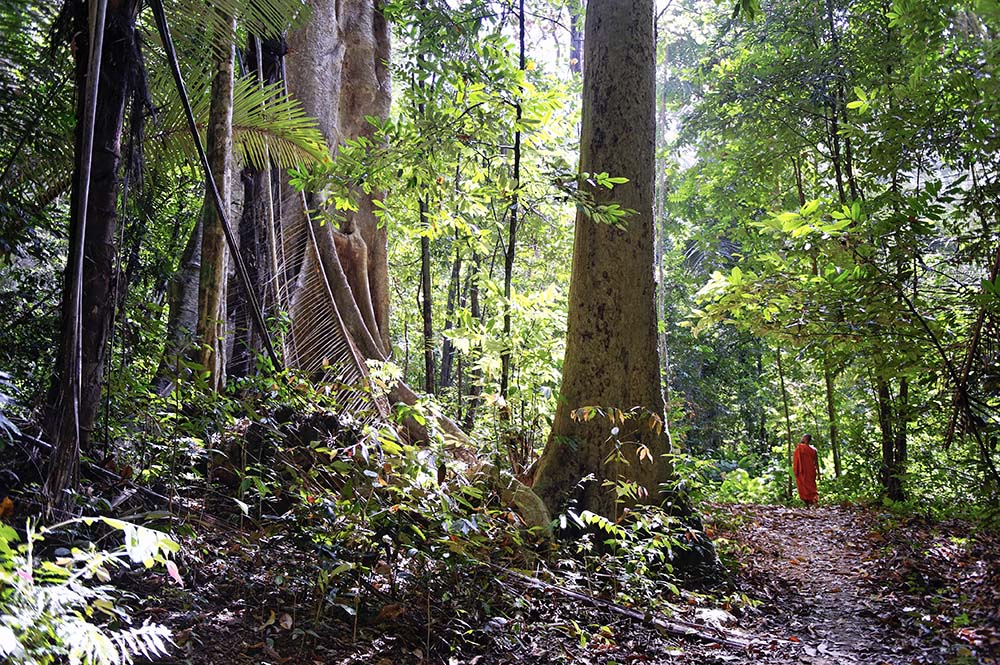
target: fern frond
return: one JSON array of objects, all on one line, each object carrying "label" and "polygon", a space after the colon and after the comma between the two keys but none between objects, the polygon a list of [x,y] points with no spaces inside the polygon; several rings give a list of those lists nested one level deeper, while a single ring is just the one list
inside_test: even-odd
[{"label": "fern frond", "polygon": [[132,655],[139,655],[151,660],[157,657],[169,655],[169,645],[173,644],[170,630],[165,626],[151,623],[147,619],[142,626],[112,633],[111,638],[122,654],[122,662],[132,662]]},{"label": "fern frond", "polygon": [[68,660],[71,665],[118,665],[122,662],[132,662],[122,658],[112,640],[97,626],[77,617],[68,618],[58,625],[57,630],[62,643],[66,647]]}]

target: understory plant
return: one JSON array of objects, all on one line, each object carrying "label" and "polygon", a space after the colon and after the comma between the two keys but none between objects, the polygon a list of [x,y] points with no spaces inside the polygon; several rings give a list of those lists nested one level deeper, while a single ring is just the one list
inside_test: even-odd
[{"label": "understory plant", "polygon": [[[30,521],[26,525],[24,543],[14,528],[0,523],[0,659],[30,665],[67,662],[73,665],[114,665],[133,662],[135,656],[151,658],[168,654],[171,637],[168,627],[147,621],[133,627],[130,612],[116,602],[121,593],[110,582],[110,570],[140,563],[149,569],[158,563],[164,565],[172,578],[181,581],[176,565],[166,557],[180,549],[175,542],[160,532],[116,519],[83,517],[66,521],[38,532]],[[97,522],[121,532],[124,537],[122,545],[112,550],[100,550],[91,543],[88,549],[75,548],[60,551],[54,560],[38,558],[35,546],[47,533],[76,524],[91,526]]]}]

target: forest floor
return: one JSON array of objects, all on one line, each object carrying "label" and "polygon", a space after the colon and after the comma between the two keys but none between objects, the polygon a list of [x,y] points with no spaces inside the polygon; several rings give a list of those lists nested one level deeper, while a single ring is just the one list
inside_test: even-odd
[{"label": "forest floor", "polygon": [[[399,572],[391,590],[373,576],[362,582],[365,592],[352,608],[336,601],[336,580],[319,581],[315,555],[271,526],[248,535],[246,529],[221,528],[216,520],[193,527],[201,534],[185,544],[187,586],[181,590],[161,580],[140,614],[173,627],[180,649],[176,662],[236,665],[240,663],[335,663],[377,665],[429,663],[483,665],[514,663],[658,664],[663,663],[800,663],[809,664],[1000,663],[1000,536],[959,520],[933,522],[855,506],[823,506],[813,509],[731,504],[711,506],[705,523],[732,571],[724,589],[706,593],[682,592],[667,620],[698,626],[702,637],[679,637],[656,626],[655,616],[636,606],[633,618],[567,595],[556,586],[539,587],[490,567],[444,570],[417,578]],[[149,575],[136,578],[136,593],[149,594]],[[713,636],[744,643],[743,647],[713,642]]]},{"label": "forest floor", "polygon": [[[974,533],[970,524],[957,520],[936,523],[918,518],[899,518],[888,513],[851,506],[824,506],[813,509],[766,506],[729,505],[716,507],[716,516],[730,516],[733,525],[724,537],[734,540],[740,586],[762,602],[755,616],[743,626],[756,640],[789,641],[797,645],[788,661],[821,665],[841,663],[955,663],[1000,662],[1000,546],[995,534]],[[745,662],[736,653],[730,662]]]}]

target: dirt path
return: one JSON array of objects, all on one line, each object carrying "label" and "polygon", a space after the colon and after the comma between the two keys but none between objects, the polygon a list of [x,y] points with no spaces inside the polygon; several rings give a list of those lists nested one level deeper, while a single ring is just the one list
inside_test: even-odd
[{"label": "dirt path", "polygon": [[931,644],[921,644],[918,636],[900,635],[887,627],[887,620],[902,610],[878,599],[873,589],[865,583],[867,572],[878,555],[869,539],[870,530],[858,509],[826,506],[813,509],[770,506],[734,506],[729,510],[747,520],[739,529],[739,539],[747,549],[740,557],[746,562],[745,574],[765,597],[761,610],[763,620],[760,629],[778,643],[790,642],[796,647],[780,649],[786,658],[790,655],[798,660],[786,661],[822,665],[842,663],[888,664],[948,662],[948,654]]}]

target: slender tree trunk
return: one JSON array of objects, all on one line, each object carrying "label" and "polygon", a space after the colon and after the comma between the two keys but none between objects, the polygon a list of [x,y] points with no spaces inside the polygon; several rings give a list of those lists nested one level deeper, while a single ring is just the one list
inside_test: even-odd
[{"label": "slender tree trunk", "polygon": [[899,388],[894,411],[895,411],[894,449],[893,456],[894,466],[890,488],[890,498],[899,501],[906,500],[905,480],[908,452],[907,447],[909,412],[909,385],[907,377],[902,377],[899,381]]},{"label": "slender tree trunk", "polygon": [[836,142],[834,146],[835,157],[838,163],[836,165],[841,198],[844,199],[843,182],[845,177],[852,200],[860,199],[861,194],[853,173],[853,147],[849,136],[843,136],[843,164],[840,163],[840,149],[839,124],[848,122],[845,79],[847,75],[840,42],[840,37],[834,12],[833,0],[825,0],[828,28],[830,32],[829,36],[834,56],[834,74],[835,78],[834,95],[831,105],[833,115],[832,117],[831,132]]},{"label": "slender tree trunk", "polygon": [[453,385],[453,374],[452,370],[455,354],[455,349],[452,341],[448,338],[447,333],[453,326],[456,307],[460,299],[462,258],[460,248],[456,242],[455,257],[452,264],[452,269],[449,286],[444,329],[445,333],[442,346],[440,377],[440,388],[446,388]]},{"label": "slender tree trunk", "polygon": [[[463,422],[464,429],[470,432],[474,428],[480,396],[482,392],[482,374],[477,364],[471,363],[472,367],[470,374],[467,404],[467,408]],[[478,278],[481,268],[481,260],[477,252],[473,252],[472,262],[469,268],[470,274],[469,298],[470,314],[474,320],[481,323],[483,319],[483,314],[479,298],[479,287]]]},{"label": "slender tree trunk", "polygon": [[[110,3],[103,29],[100,84],[97,90],[92,149],[85,156],[84,134],[90,46],[87,4],[74,0],[68,7],[76,36],[77,121],[74,177],[71,196],[70,248],[79,247],[82,234],[82,257],[71,252],[65,271],[60,340],[44,431],[55,447],[51,457],[44,489],[52,507],[63,508],[69,504],[65,490],[75,487],[78,480],[80,451],[88,448],[99,405],[113,312],[112,294],[115,274],[118,180],[121,140],[126,103],[133,92],[130,72],[142,66],[135,30],[137,3],[132,1]],[[85,221],[81,216],[83,187],[87,187]]]},{"label": "slender tree trunk", "polygon": [[[431,272],[430,239],[425,235],[420,237],[421,263],[420,297],[423,328],[424,376],[424,390],[429,394],[434,394],[435,390],[434,334],[433,327],[433,310]],[[425,200],[421,198],[420,203],[421,224],[426,224],[427,204]]]},{"label": "slender tree trunk", "polygon": [[[241,174],[244,198],[239,226],[240,251],[258,303],[263,305],[265,312],[272,311],[277,299],[272,290],[278,267],[274,229],[272,166],[269,159],[260,169],[257,165],[247,164]],[[229,376],[245,376],[253,369],[253,355],[261,350],[262,342],[252,323],[248,302],[242,289],[233,289],[230,294],[228,306],[231,322],[230,328],[233,341],[227,372]],[[281,60],[286,50],[283,37],[264,39],[251,36],[246,54],[247,69],[256,75],[260,87],[280,80]]]},{"label": "slender tree trunk", "polygon": [[[202,232],[198,303],[197,339],[200,345],[198,358],[200,363],[208,372],[209,389],[220,390],[225,384],[225,351],[224,340],[226,319],[225,298],[227,283],[227,248],[221,220],[210,197],[207,193],[202,210]],[[216,42],[222,53],[215,63],[215,73],[212,84],[207,149],[214,179],[225,208],[230,210],[232,193],[230,179],[233,149],[232,134],[233,68],[235,49],[235,20],[229,16],[230,32],[218,36]]]},{"label": "slender tree trunk", "polygon": [[[240,172],[243,189],[243,207],[238,229],[240,252],[258,304],[265,301],[263,285],[268,265],[266,258],[266,238],[262,236],[266,228],[267,218],[265,208],[267,204],[265,193],[267,170],[260,170],[247,166]],[[227,361],[226,376],[231,377],[249,376],[253,367],[253,356],[261,347],[261,342],[251,323],[248,301],[241,289],[229,290],[226,308],[229,316],[229,334],[232,339],[231,351]]]},{"label": "slender tree trunk", "polygon": [[[627,177],[630,181],[611,190],[589,190],[598,204],[613,201],[635,212],[624,231],[592,220],[581,212],[576,217],[566,350],[561,391],[551,435],[539,462],[534,490],[553,513],[576,497],[578,506],[614,518],[622,507],[614,487],[627,480],[640,488],[633,500],[659,502],[660,483],[668,481],[672,471],[665,457],[669,443],[663,430],[664,406],[658,359],[655,302],[653,208],[655,125],[654,1],[634,0],[630,2],[590,2],[585,25],[584,87],[580,171]],[[581,418],[578,409],[589,406],[639,412],[624,422]],[[620,445],[621,461],[607,461],[616,444]],[[591,474],[596,478],[577,493],[582,478]]]},{"label": "slender tree trunk", "polygon": [[569,68],[571,73],[578,74],[582,73],[583,59],[583,30],[585,11],[585,0],[574,0],[567,5],[569,16],[570,56]]},{"label": "slender tree trunk", "polygon": [[828,359],[824,359],[824,377],[826,396],[826,406],[828,422],[830,446],[833,454],[835,477],[840,479],[842,472],[842,468],[839,431],[837,413],[835,399],[834,372]]},{"label": "slender tree trunk", "polygon": [[788,393],[786,387],[782,358],[782,351],[779,346],[776,350],[777,364],[781,394],[782,398],[783,414],[786,428],[786,462],[789,470],[788,479],[786,487],[786,495],[788,499],[792,499],[793,493],[792,466],[792,450],[793,440],[789,410],[789,404]]},{"label": "slender tree trunk", "polygon": [[198,317],[198,288],[200,269],[202,223],[199,217],[192,230],[180,259],[177,270],[170,279],[167,286],[168,319],[167,326],[167,338],[155,382],[156,390],[162,394],[170,388],[177,372],[179,359],[188,355],[193,343]]},{"label": "slender tree trunk", "polygon": [[908,400],[908,386],[905,379],[901,381],[899,403],[894,409],[891,385],[887,379],[880,376],[876,378],[876,390],[881,438],[882,460],[880,479],[886,494],[891,500],[900,501],[905,499],[902,476],[905,472],[906,438],[906,424],[900,416],[905,409],[904,402]]},{"label": "slender tree trunk", "polygon": [[[511,372],[512,349],[511,321],[513,268],[516,255],[516,243],[521,211],[520,206],[520,188],[522,148],[521,141],[522,136],[520,125],[522,117],[520,94],[515,106],[514,157],[513,171],[514,189],[508,213],[508,233],[504,259],[504,303],[503,336],[504,345],[501,356],[500,396],[506,401],[509,396],[509,384]],[[518,18],[519,30],[519,68],[523,75],[526,67],[524,0],[519,0]],[[501,414],[509,419],[509,409],[501,409]]]}]

